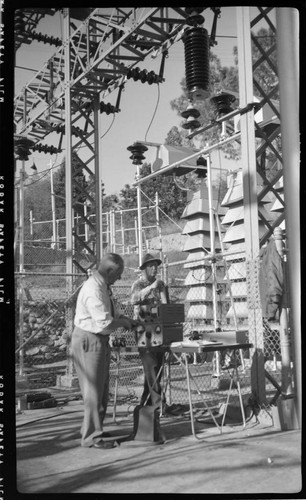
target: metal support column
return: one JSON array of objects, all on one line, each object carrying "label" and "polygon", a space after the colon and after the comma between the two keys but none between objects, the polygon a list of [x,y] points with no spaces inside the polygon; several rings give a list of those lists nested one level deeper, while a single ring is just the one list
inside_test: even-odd
[{"label": "metal support column", "polygon": [[102,224],[102,192],[101,169],[99,163],[100,154],[99,153],[99,97],[97,93],[94,98],[93,108],[94,118],[94,154],[95,156],[94,161],[94,165],[96,188],[96,251],[96,259],[98,265],[102,257],[103,249]]},{"label": "metal support column", "polygon": [[51,248],[56,249],[58,248],[57,235],[56,221],[55,204],[54,184],[53,183],[53,165],[51,161],[50,161],[49,165],[50,169],[50,173],[51,193],[51,198],[52,218],[52,241]]},{"label": "metal support column", "polygon": [[[212,282],[212,290],[213,312],[213,316],[214,328],[216,332],[218,326],[217,313],[217,295],[216,291],[217,287],[216,266],[215,251],[215,221],[213,204],[212,189],[211,166],[211,160],[209,154],[206,158],[207,164],[207,177],[208,199],[209,216],[210,238],[210,252],[212,256],[211,262]],[[220,369],[220,352],[214,352],[215,360],[215,374],[218,378],[221,374]]]},{"label": "metal support column", "polygon": [[[63,8],[64,34],[64,38],[63,42],[65,53],[65,132],[66,148],[65,171],[65,185],[66,207],[66,271],[67,275],[71,275],[73,271],[73,262],[72,229],[73,225],[72,206],[72,147],[71,124],[71,100],[70,77],[70,44],[69,40],[70,24],[69,8]],[[67,280],[71,281],[71,276]]]},{"label": "metal support column", "polygon": [[[156,220],[156,224],[159,240],[160,244],[159,251],[159,255],[160,259],[162,262],[162,272],[164,275],[164,260],[162,248],[162,235],[160,223],[159,204],[159,196],[157,191],[155,194],[155,208]],[[164,276],[161,277],[164,278]]]},{"label": "metal support column", "polygon": [[[25,167],[25,163],[22,159],[21,166],[20,174],[19,195],[19,272],[22,273],[24,272],[24,189]],[[23,305],[24,297],[23,291],[24,289],[24,276],[20,273],[19,282],[18,292],[19,304],[19,345],[22,345],[24,341],[24,329],[23,325],[24,321],[24,303]],[[19,353],[19,375],[22,376],[24,372],[24,349],[21,349]]]},{"label": "metal support column", "polygon": [[[65,124],[66,155],[65,164],[65,184],[66,206],[66,289],[67,299],[72,295],[73,287],[72,275],[73,271],[73,244],[72,231],[73,225],[72,202],[72,147],[71,124],[71,99],[70,76],[70,43],[69,39],[70,31],[70,19],[69,8],[63,8],[63,15],[64,37],[63,41],[65,56]],[[69,343],[67,355],[68,354],[66,373],[68,386],[71,383],[74,372],[74,368],[71,353],[71,346]],[[73,325],[73,312],[70,307],[66,314],[66,323],[68,331],[72,333]]]},{"label": "metal support column", "polygon": [[300,264],[300,239],[299,192],[300,188],[299,177],[300,161],[299,110],[299,26],[298,11],[293,8],[282,8],[276,8],[277,36],[277,52],[279,75],[281,126],[284,184],[285,215],[287,239],[288,257],[289,292],[291,312],[290,317],[290,329],[294,352],[294,362],[293,367],[295,382],[295,400],[298,422],[301,427],[301,314],[300,301],[301,297]]},{"label": "metal support column", "polygon": [[[265,387],[262,314],[260,301],[258,276],[259,272],[259,239],[258,216],[257,189],[256,154],[255,145],[254,110],[252,109],[241,115],[240,121],[241,127],[241,147],[243,182],[244,210],[244,218],[246,261],[246,272],[248,299],[249,341],[255,346],[251,351],[252,360],[251,381],[252,391],[259,404],[265,403],[266,398]],[[239,66],[239,86],[240,106],[244,107],[249,103],[253,102],[253,79],[250,20],[250,7],[237,7],[238,62]]]},{"label": "metal support column", "polygon": [[[141,265],[142,261],[142,217],[141,196],[141,188],[139,184],[137,186],[137,207],[138,227],[138,242],[139,262],[139,266]],[[140,167],[141,166],[137,165],[137,180],[141,179],[140,178]]]}]

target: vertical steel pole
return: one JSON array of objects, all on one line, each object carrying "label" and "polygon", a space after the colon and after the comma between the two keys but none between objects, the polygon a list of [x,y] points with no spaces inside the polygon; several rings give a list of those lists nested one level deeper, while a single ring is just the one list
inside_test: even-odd
[{"label": "vertical steel pole", "polygon": [[[139,265],[141,265],[142,259],[142,217],[141,196],[141,185],[137,183],[137,207],[138,227],[138,243],[139,261]],[[140,167],[141,166],[137,165],[137,180],[141,179],[140,178]]]},{"label": "vertical steel pole", "polygon": [[[66,150],[65,173],[65,185],[66,207],[66,273],[71,275],[73,270],[73,259],[72,230],[73,226],[72,205],[72,147],[71,124],[71,105],[70,72],[70,43],[69,39],[70,31],[70,19],[69,8],[63,8],[64,26],[64,38],[63,42],[64,48],[65,70],[65,130]],[[71,285],[71,277],[67,277],[67,281],[68,279]]]},{"label": "vertical steel pole", "polygon": [[280,104],[283,166],[285,210],[286,231],[287,235],[289,288],[290,304],[291,309],[290,320],[291,339],[293,344],[294,354],[294,360],[293,369],[295,381],[295,400],[298,422],[301,427],[301,322],[301,314],[300,301],[301,297],[300,260],[300,242],[299,195],[300,185],[299,181],[300,157],[299,118],[300,111],[299,106],[299,24],[298,11],[294,8],[286,8],[282,7],[276,9],[277,41],[277,54],[279,74]]},{"label": "vertical steel pole", "polygon": [[[258,218],[257,181],[254,117],[254,110],[252,109],[240,116],[241,132],[241,149],[243,180],[245,245],[246,255],[246,274],[248,301],[248,311],[249,337],[254,346],[251,352],[252,361],[251,380],[252,392],[259,404],[265,403],[266,399],[265,386],[262,315],[259,292],[259,241]],[[237,7],[238,62],[239,72],[239,86],[240,106],[244,107],[254,101],[251,40],[250,7]]]},{"label": "vertical steel pole", "polygon": [[[207,164],[207,178],[208,198],[209,216],[210,238],[210,250],[212,257],[211,265],[212,279],[212,291],[213,313],[214,328],[216,332],[217,326],[217,306],[216,281],[217,283],[216,274],[215,249],[215,226],[214,219],[215,221],[214,213],[212,197],[212,189],[211,166],[211,162],[210,155],[206,156]],[[220,376],[220,352],[216,351],[215,353],[216,367],[216,371],[215,375]]]},{"label": "vertical steel pole", "polygon": [[157,191],[155,194],[155,199],[156,219],[156,224],[159,238],[160,246],[159,250],[160,258],[161,262],[162,260],[162,266],[163,274],[162,279],[164,279],[164,259],[162,249],[162,236],[160,223],[159,204],[159,196]]},{"label": "vertical steel pole", "polygon": [[[288,327],[287,305],[281,308],[280,317],[279,324],[280,322],[280,343],[282,367],[282,384],[281,384],[283,396],[288,396],[293,394],[291,379],[290,354],[290,341]],[[283,291],[284,295],[288,293],[287,286],[287,266],[286,257],[284,252],[283,241],[283,233],[281,227],[275,228],[273,233],[274,235],[276,248],[282,260],[284,272],[284,286]]]},{"label": "vertical steel pole", "polygon": [[99,151],[100,140],[99,137],[99,97],[97,93],[94,98],[94,104],[93,108],[94,116],[94,155],[95,168],[96,206],[96,259],[98,264],[102,257],[103,248],[102,227],[102,192],[101,169],[99,163],[100,156]]},{"label": "vertical steel pole", "polygon": [[52,219],[52,243],[51,248],[57,248],[56,233],[56,224],[55,203],[55,198],[53,180],[53,165],[51,160],[49,164],[50,168],[50,173],[51,193],[51,199]]},{"label": "vertical steel pole", "polygon": [[33,239],[34,239],[34,235],[33,220],[33,212],[34,211],[30,210],[30,234],[32,238]]},{"label": "vertical steel pole", "polygon": [[[85,241],[88,242],[89,238],[89,227],[87,223],[85,221]],[[88,216],[88,207],[86,202],[85,200],[84,207],[84,216],[86,220]]]},{"label": "vertical steel pole", "polygon": [[[64,47],[65,73],[65,130],[66,150],[65,173],[66,216],[66,290],[67,298],[72,295],[73,287],[72,275],[73,269],[73,242],[72,233],[73,225],[72,202],[72,146],[71,123],[71,110],[70,67],[70,17],[69,8],[63,8],[63,14],[64,36],[63,43]],[[71,342],[68,346],[68,355],[66,372],[68,380],[73,378],[74,370],[73,362],[71,352]],[[68,331],[72,333],[73,327],[73,310],[70,308],[66,315],[66,319]]]},{"label": "vertical steel pole", "polygon": [[[21,165],[20,176],[19,201],[19,272],[22,273],[24,272],[24,189],[25,167],[25,163],[22,159]],[[24,306],[23,302],[24,276],[21,274],[19,278],[20,282],[18,290],[19,294],[19,340],[21,346],[24,341],[24,330],[23,326],[24,320]],[[24,370],[24,349],[22,348],[19,352],[19,375],[23,376]]]},{"label": "vertical steel pole", "polygon": [[112,208],[110,212],[110,220],[111,238],[111,252],[115,252],[116,244],[116,242],[115,237],[116,239],[115,230],[115,221],[114,212],[114,208]]},{"label": "vertical steel pole", "polygon": [[134,217],[134,222],[135,238],[135,245],[138,249],[139,246],[138,237],[138,230],[137,217]]},{"label": "vertical steel pole", "polygon": [[122,251],[122,254],[125,254],[125,232],[123,222],[123,212],[121,209],[120,214],[121,233]]},{"label": "vertical steel pole", "polygon": [[211,167],[211,163],[209,154],[206,158],[207,162],[207,176],[208,198],[209,216],[210,238],[210,250],[212,257],[212,261],[211,265],[212,271],[212,287],[213,309],[213,314],[214,324],[215,330],[217,327],[217,306],[216,283],[216,274],[215,251],[215,226],[214,222],[215,218],[214,215],[214,211],[212,197],[212,190]]}]

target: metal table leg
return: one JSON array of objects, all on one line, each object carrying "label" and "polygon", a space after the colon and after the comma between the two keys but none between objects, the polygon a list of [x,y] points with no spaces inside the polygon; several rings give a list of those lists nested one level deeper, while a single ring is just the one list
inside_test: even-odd
[{"label": "metal table leg", "polygon": [[241,393],[241,389],[239,377],[237,360],[236,351],[234,351],[235,366],[231,369],[228,370],[230,375],[231,380],[230,382],[230,386],[228,390],[226,403],[225,404],[225,410],[223,415],[221,424],[221,428],[223,428],[229,402],[229,399],[232,393],[232,388],[234,383],[236,383],[240,406],[243,422],[243,428],[247,427],[246,426],[245,414],[242,397]]},{"label": "metal table leg", "polygon": [[195,431],[194,418],[191,389],[190,384],[190,380],[192,380],[194,384],[198,394],[200,397],[206,408],[209,412],[217,428],[219,429],[220,433],[222,433],[222,429],[215,418],[210,408],[204,398],[201,391],[200,391],[196,382],[189,370],[188,365],[188,359],[186,353],[182,353],[182,355],[184,362],[173,352],[174,355],[181,365],[185,368],[186,374],[186,378],[188,391],[189,403],[191,423],[191,427],[193,435],[197,440],[202,440],[206,438],[199,438]]}]

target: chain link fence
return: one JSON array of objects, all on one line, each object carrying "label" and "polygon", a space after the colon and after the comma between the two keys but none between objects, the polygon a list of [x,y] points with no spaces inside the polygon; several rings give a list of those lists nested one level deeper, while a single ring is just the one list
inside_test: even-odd
[{"label": "chain link fence", "polygon": [[[184,303],[185,319],[183,326],[183,336],[185,340],[200,335],[206,338],[228,338],[235,341],[239,332],[243,339],[263,347],[264,368],[271,376],[266,381],[267,396],[273,398],[276,385],[281,382],[281,356],[279,323],[263,321],[255,306],[256,324],[255,334],[252,316],[250,324],[250,309],[254,296],[258,298],[258,281],[243,258],[231,259],[230,264],[221,258],[215,263],[205,260],[190,264],[189,259],[171,262],[168,254],[159,270],[159,277],[167,283],[170,303]],[[16,274],[16,375],[26,376],[28,389],[35,390],[57,387],[60,376],[75,373],[70,355],[70,344],[73,317],[77,291],[86,278],[83,274],[72,276],[48,272],[32,273],[28,271]],[[112,352],[110,372],[110,396],[117,401],[127,400],[138,401],[142,392],[143,372],[134,333],[118,330],[111,336]],[[226,361],[231,358],[232,353],[226,350],[225,354],[207,353],[189,356],[190,369],[199,389],[212,406],[218,407],[226,398],[231,376]],[[163,373],[167,405],[188,403],[188,393],[184,370],[178,359],[171,355],[169,364]],[[125,256],[125,269],[122,279],[113,286],[114,299],[119,303],[124,313],[131,317],[133,310],[130,300],[131,286],[138,277],[138,254]],[[242,395],[247,407],[251,392],[250,378],[251,360],[249,351],[239,351],[239,370]],[[193,388],[195,401],[201,400],[196,387]],[[54,264],[60,266],[58,255],[63,258],[59,250],[52,250],[58,254]],[[266,377],[262,370],[261,376]]]}]

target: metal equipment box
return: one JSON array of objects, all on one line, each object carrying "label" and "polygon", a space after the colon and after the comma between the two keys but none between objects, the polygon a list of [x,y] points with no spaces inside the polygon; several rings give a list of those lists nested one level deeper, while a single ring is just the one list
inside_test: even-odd
[{"label": "metal equipment box", "polygon": [[185,318],[184,311],[184,304],[161,304],[156,308],[152,308],[151,313],[146,315],[144,322],[136,329],[137,339],[137,343],[139,347],[146,347],[146,348],[170,345],[173,342],[178,342],[183,340],[183,323]]}]

